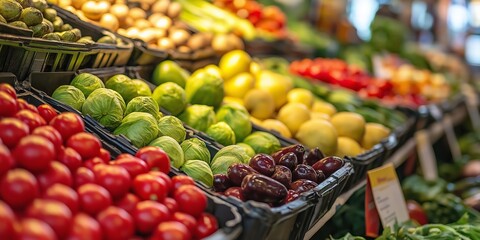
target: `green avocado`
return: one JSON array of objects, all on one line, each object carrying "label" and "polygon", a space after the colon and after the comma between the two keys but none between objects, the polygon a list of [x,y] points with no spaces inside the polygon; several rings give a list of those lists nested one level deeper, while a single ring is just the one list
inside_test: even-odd
[{"label": "green avocado", "polygon": [[21,16],[22,10],[22,6],[17,2],[13,0],[0,0],[0,15],[7,21],[13,21],[17,19]]},{"label": "green avocado", "polygon": [[62,27],[64,24],[63,20],[59,17],[57,16],[52,23],[53,23],[55,33],[56,32],[60,32],[62,31]]}]

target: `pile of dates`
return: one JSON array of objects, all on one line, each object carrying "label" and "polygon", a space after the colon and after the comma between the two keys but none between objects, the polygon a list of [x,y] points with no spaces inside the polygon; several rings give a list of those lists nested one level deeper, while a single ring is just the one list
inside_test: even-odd
[{"label": "pile of dates", "polygon": [[248,165],[239,163],[231,165],[228,169],[227,174],[218,174],[214,175],[214,190],[227,196],[235,197],[243,201],[252,200],[269,204],[271,206],[279,206],[294,200],[298,198],[302,192],[303,193],[314,188],[319,184],[344,165],[343,159],[333,156],[327,157],[317,148],[307,151],[303,145],[299,144],[283,148],[271,155],[263,154],[257,154],[251,158]]}]

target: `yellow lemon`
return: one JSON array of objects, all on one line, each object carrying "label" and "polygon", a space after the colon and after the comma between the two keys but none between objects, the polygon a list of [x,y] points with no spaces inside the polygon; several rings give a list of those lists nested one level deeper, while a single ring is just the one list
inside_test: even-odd
[{"label": "yellow lemon", "polygon": [[337,142],[337,149],[335,155],[336,156],[340,157],[349,156],[356,156],[362,153],[363,151],[362,147],[359,144],[359,143],[352,139],[347,137],[338,137]]},{"label": "yellow lemon", "polygon": [[268,118],[272,116],[275,110],[275,105],[274,100],[272,96],[269,92],[259,89],[253,89],[248,91],[244,98],[244,106],[250,113],[254,117],[263,120]]},{"label": "yellow lemon", "polygon": [[336,114],[331,117],[331,122],[335,128],[339,136],[348,137],[358,142],[362,140],[365,130],[365,125],[366,123],[364,118],[360,115],[356,113],[350,112],[341,112]]},{"label": "yellow lemon", "polygon": [[261,126],[263,122],[261,121],[263,120],[260,120],[252,116],[250,116],[250,121],[254,124]]},{"label": "yellow lemon", "polygon": [[300,142],[306,146],[311,149],[318,147],[325,154],[329,156],[333,155],[337,149],[337,133],[333,125],[329,121],[321,119],[312,119],[302,124],[295,136]]},{"label": "yellow lemon", "polygon": [[304,104],[307,108],[311,108],[312,105],[314,101],[314,97],[312,93],[308,90],[299,88],[296,88],[289,91],[287,97],[287,101],[290,103],[299,103]]},{"label": "yellow lemon", "polygon": [[390,133],[390,129],[380,124],[376,123],[367,123],[365,127],[365,133],[361,142],[362,147],[366,149],[370,149],[375,145],[379,143],[383,139],[387,137]]},{"label": "yellow lemon", "polygon": [[292,134],[295,134],[302,124],[310,119],[310,114],[309,110],[305,106],[305,105],[298,103],[288,103],[280,109],[277,118],[279,120],[286,125]]},{"label": "yellow lemon", "polygon": [[209,65],[208,65],[203,68],[205,72],[219,77],[221,78],[222,77],[220,68],[218,66],[211,64]]},{"label": "yellow lemon", "polygon": [[248,91],[253,88],[255,84],[255,80],[253,76],[249,73],[248,72],[244,72],[236,75],[225,83],[225,94],[232,97],[243,98]]},{"label": "yellow lemon", "polygon": [[225,96],[223,100],[223,103],[237,103],[243,106],[244,106],[244,102],[242,98],[238,98],[234,97]]},{"label": "yellow lemon", "polygon": [[262,70],[256,76],[256,83],[255,87],[269,92],[274,98],[275,104],[276,109],[278,109],[282,106],[287,102],[287,96],[288,92],[291,88],[292,85],[291,80],[281,75],[270,71]]},{"label": "yellow lemon", "polygon": [[327,113],[314,112],[310,112],[310,118],[313,119],[319,119],[330,120],[330,115],[326,114]]},{"label": "yellow lemon", "polygon": [[240,50],[235,50],[227,53],[220,59],[219,66],[221,74],[225,81],[236,75],[243,72],[249,72],[250,70],[251,58],[247,52]]},{"label": "yellow lemon", "polygon": [[249,70],[251,74],[255,75],[262,69],[260,64],[254,61],[252,61],[250,65],[250,66]]},{"label": "yellow lemon", "polygon": [[337,112],[336,108],[331,104],[327,102],[319,100],[315,100],[311,109],[312,111],[322,113],[329,114],[327,115],[331,116]]},{"label": "yellow lemon", "polygon": [[293,137],[292,136],[287,126],[280,121],[273,119],[266,119],[268,120],[264,120],[261,125],[262,127],[269,130],[273,130],[279,133],[283,136],[289,138]]}]

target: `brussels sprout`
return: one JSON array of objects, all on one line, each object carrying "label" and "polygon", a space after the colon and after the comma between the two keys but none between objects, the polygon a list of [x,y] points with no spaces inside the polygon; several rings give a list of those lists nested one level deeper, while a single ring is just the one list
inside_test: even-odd
[{"label": "brussels sprout", "polygon": [[156,101],[154,101],[151,97],[145,96],[141,96],[133,98],[128,104],[127,103],[126,109],[124,114],[125,116],[133,112],[143,112],[151,114],[158,122],[162,117],[164,115],[159,111],[159,107]]},{"label": "brussels sprout", "polygon": [[128,138],[132,143],[132,144],[138,148],[144,147],[145,146],[158,136],[159,131],[156,120],[151,114],[142,112],[132,112],[125,117],[122,121],[119,127],[117,127],[113,133],[116,135],[120,135],[121,134]]},{"label": "brussels sprout", "polygon": [[159,132],[159,136],[169,136],[176,140],[179,144],[185,140],[186,136],[186,131],[181,120],[173,116],[165,116],[159,120],[158,125],[160,130]]},{"label": "brussels sprout", "polygon": [[[187,81],[185,89],[187,101],[192,104],[201,104],[215,107],[215,108],[219,107],[222,102],[224,95],[224,87],[222,78],[209,72],[205,72],[205,74],[195,74],[190,77]],[[203,69],[198,71],[204,71]]]},{"label": "brussels sprout", "polygon": [[99,88],[92,92],[89,96],[85,101],[82,107],[82,113],[90,116],[99,122],[108,129],[112,130],[119,126],[123,118],[125,107],[126,109],[125,103],[122,97],[116,92],[112,90],[104,88]]},{"label": "brussels sprout", "polygon": [[168,156],[173,167],[178,168],[180,168],[184,163],[184,154],[181,147],[178,142],[174,139],[168,136],[162,136],[152,141],[149,145],[151,146],[155,146],[159,147],[166,152]]},{"label": "brussels sprout", "polygon": [[219,122],[217,123],[212,125],[207,129],[206,134],[213,138],[215,141],[225,146],[235,144],[235,135],[233,131],[230,127],[229,125],[224,122]]},{"label": "brussels sprout", "polygon": [[[244,148],[244,149],[246,153],[249,157],[253,157],[255,154],[255,153],[254,149],[247,144],[243,143],[237,143],[236,145],[240,146],[240,147]],[[247,161],[246,163],[248,163]]]},{"label": "brussels sprout", "polygon": [[118,74],[108,79],[105,84],[106,88],[111,89],[119,93],[122,97],[127,104],[131,99],[132,99],[138,96],[136,83],[132,81],[129,77],[126,76],[121,74]]},{"label": "brussels sprout", "polygon": [[184,110],[187,104],[186,99],[185,90],[175,83],[171,82],[167,82],[157,87],[152,94],[152,98],[156,100],[160,107],[162,107],[171,113],[171,114],[176,116]]},{"label": "brussels sprout", "polygon": [[201,105],[192,105],[187,107],[183,113],[179,115],[179,119],[180,119],[188,125],[200,131],[205,132],[211,125],[215,123],[215,114],[213,108],[209,106]]},{"label": "brussels sprout", "polygon": [[[227,157],[232,157],[236,159],[237,161],[235,162],[244,163],[248,163],[250,159],[250,158],[245,151],[246,150],[242,147],[237,145],[231,145],[223,148],[219,151],[217,153],[214,157],[211,162],[212,169],[213,171],[213,167],[219,159]],[[228,168],[229,165],[225,167]]]},{"label": "brussels sprout", "polygon": [[205,143],[199,139],[195,138],[191,138],[186,140],[181,143],[181,147],[184,153],[184,157],[185,161],[194,160],[201,160],[207,163],[208,164],[210,164],[210,160],[211,156],[209,151]]},{"label": "brussels sprout", "polygon": [[234,103],[226,104],[219,108],[216,114],[216,121],[223,121],[227,123],[235,133],[236,141],[241,141],[252,132],[252,125],[250,121],[250,117],[248,111],[241,105]]},{"label": "brussels sprout", "polygon": [[206,185],[210,187],[213,185],[213,175],[212,171],[207,163],[201,160],[189,160],[179,169],[183,171],[187,174],[187,175],[198,181],[202,182]]},{"label": "brussels sprout", "polygon": [[253,148],[256,154],[261,153],[270,154],[280,149],[281,145],[278,139],[273,135],[269,133],[265,132],[258,131],[251,134],[247,137],[244,139],[244,143],[248,145]]},{"label": "brussels sprout", "polygon": [[132,79],[132,80],[136,87],[137,92],[137,96],[151,96],[152,94],[151,90],[149,86],[145,81],[138,79]]},{"label": "brussels sprout", "polygon": [[77,110],[81,111],[83,105],[85,101],[85,97],[81,90],[73,86],[69,85],[63,85],[59,87],[53,92],[52,97],[53,98],[63,103],[72,107]]},{"label": "brussels sprout", "polygon": [[71,83],[70,84],[75,87],[82,91],[86,98],[94,91],[97,89],[101,88],[105,88],[105,86],[101,79],[94,75],[89,73],[82,73],[78,75],[71,81]]},{"label": "brussels sprout", "polygon": [[226,174],[229,167],[230,166],[236,163],[243,163],[240,159],[233,156],[220,156],[222,157],[218,157],[213,163],[212,161],[211,168],[212,172],[214,175],[219,174]]}]

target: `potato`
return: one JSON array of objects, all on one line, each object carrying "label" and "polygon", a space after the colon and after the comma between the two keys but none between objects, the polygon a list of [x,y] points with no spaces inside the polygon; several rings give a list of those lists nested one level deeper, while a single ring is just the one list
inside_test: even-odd
[{"label": "potato", "polygon": [[187,46],[181,46],[177,48],[178,51],[182,53],[190,53],[192,49],[191,49]]},{"label": "potato", "polygon": [[84,4],[89,0],[73,0],[72,2],[72,6],[76,8],[77,9],[81,9],[83,5]]},{"label": "potato", "polygon": [[177,21],[179,20],[175,21],[174,22],[173,26],[180,29],[188,29],[188,25],[185,23],[181,21]]},{"label": "potato", "polygon": [[189,38],[187,42],[187,46],[193,50],[197,50],[202,48],[205,47],[206,43],[205,38],[202,34],[194,34],[193,36]]},{"label": "potato", "polygon": [[100,20],[100,25],[103,27],[112,31],[116,31],[119,27],[119,22],[116,16],[112,14],[108,13],[105,13]]},{"label": "potato", "polygon": [[127,18],[129,11],[129,7],[123,4],[115,4],[113,5],[112,5],[109,11],[112,14],[116,16],[116,17],[119,21],[123,21]]},{"label": "potato", "polygon": [[58,3],[57,3],[60,7],[64,8],[70,6],[72,6],[72,0],[58,0]]},{"label": "potato", "polygon": [[155,23],[154,21],[154,26],[158,28],[166,30],[170,28],[172,24],[172,21],[169,17],[165,16],[161,16],[163,17],[159,17]]},{"label": "potato", "polygon": [[117,31],[118,34],[125,36],[127,35],[127,30],[122,28],[119,28]]},{"label": "potato", "polygon": [[173,19],[176,19],[179,15],[181,11],[181,7],[180,3],[176,2],[173,2],[168,6],[167,15],[168,16]]},{"label": "potato", "polygon": [[163,14],[159,13],[155,13],[153,14],[148,17],[148,21],[149,21],[154,25],[156,21],[160,18],[164,16]]},{"label": "potato", "polygon": [[169,33],[169,37],[176,46],[180,46],[185,44],[189,38],[190,37],[190,33],[185,30],[179,29],[175,29]]},{"label": "potato", "polygon": [[122,21],[120,21],[120,26],[123,28],[128,28],[133,26],[134,25],[134,21],[131,17],[127,17]]},{"label": "potato", "polygon": [[144,19],[139,19],[134,22],[134,26],[140,29],[141,30],[151,27],[152,27],[152,25],[148,20]]},{"label": "potato", "polygon": [[140,32],[140,30],[139,29],[135,27],[130,27],[132,28],[128,28],[126,34],[127,37],[132,38],[138,38],[138,36]]},{"label": "potato", "polygon": [[159,49],[165,50],[174,49],[175,47],[174,43],[168,38],[161,38],[163,39],[159,39],[157,44]]},{"label": "potato", "polygon": [[66,6],[68,7],[64,7],[64,9],[75,14],[77,14],[77,12],[81,12],[82,11],[77,11],[77,9],[72,6]]},{"label": "potato", "polygon": [[168,0],[160,0],[158,1],[152,5],[151,10],[154,13],[158,13],[167,14],[168,9],[170,4],[170,1]]},{"label": "potato", "polygon": [[158,40],[157,39],[155,35],[155,32],[151,29],[144,29],[146,30],[142,30],[138,35],[138,38],[142,40],[147,43],[154,43]]},{"label": "potato", "polygon": [[136,20],[141,19],[146,20],[147,16],[145,11],[140,8],[131,8],[128,15],[134,20]]},{"label": "potato", "polygon": [[98,2],[92,1],[88,1],[83,4],[81,9],[85,16],[90,19],[93,20],[100,20],[103,14],[107,13],[110,7],[111,6],[109,2],[103,1]]},{"label": "potato", "polygon": [[165,30],[157,28],[149,28],[153,30],[156,38],[157,39],[163,38],[167,36],[167,34]]}]

